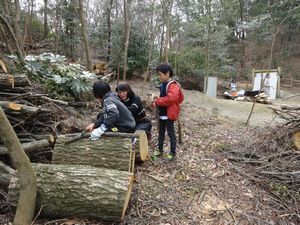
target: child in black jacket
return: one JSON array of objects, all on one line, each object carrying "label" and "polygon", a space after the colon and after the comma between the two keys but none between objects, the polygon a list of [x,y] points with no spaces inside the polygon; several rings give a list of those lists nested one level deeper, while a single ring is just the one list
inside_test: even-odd
[{"label": "child in black jacket", "polygon": [[136,130],[145,130],[145,131],[147,135],[149,141],[151,137],[151,132],[152,126],[151,121],[146,117],[146,113],[142,105],[142,103],[140,97],[136,95],[135,94],[128,83],[120,83],[116,88],[116,90],[121,101],[129,110],[132,114],[135,120],[136,124]]}]

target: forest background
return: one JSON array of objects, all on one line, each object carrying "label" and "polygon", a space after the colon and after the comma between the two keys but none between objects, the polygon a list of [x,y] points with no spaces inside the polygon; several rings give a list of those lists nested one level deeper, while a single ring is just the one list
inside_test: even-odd
[{"label": "forest background", "polygon": [[68,60],[82,63],[90,71],[93,63],[100,60],[108,62],[115,70],[118,76],[125,79],[135,74],[143,74],[148,73],[163,61],[171,63],[177,76],[184,80],[195,83],[207,76],[216,76],[222,78],[251,79],[252,69],[271,69],[282,67],[281,76],[288,77],[300,78],[300,0],[270,0],[266,1],[252,0],[151,0],[144,1],[132,0],[107,0],[103,1],[89,0],[0,0],[0,52],[2,56],[7,53],[17,55],[20,60],[24,62],[24,57],[31,53],[41,53],[46,51],[66,56]]}]

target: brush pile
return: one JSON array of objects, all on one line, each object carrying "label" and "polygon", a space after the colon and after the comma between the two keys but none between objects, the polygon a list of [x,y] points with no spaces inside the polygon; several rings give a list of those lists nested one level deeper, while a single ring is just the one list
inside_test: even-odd
[{"label": "brush pile", "polygon": [[263,188],[267,192],[269,196],[264,198],[274,210],[274,214],[279,215],[279,220],[277,224],[300,224],[300,218],[299,206],[300,202],[300,152],[297,146],[299,140],[295,138],[299,136],[300,128],[300,107],[281,107],[273,110],[281,117],[285,119],[286,123],[277,126],[273,128],[269,127],[259,131],[255,136],[244,138],[246,139],[233,147],[231,151],[225,153],[232,163],[234,170]]}]

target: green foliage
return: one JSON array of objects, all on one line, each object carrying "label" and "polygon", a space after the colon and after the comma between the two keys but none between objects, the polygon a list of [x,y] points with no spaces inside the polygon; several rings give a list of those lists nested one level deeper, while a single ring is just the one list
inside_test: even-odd
[{"label": "green foliage", "polygon": [[32,36],[32,38],[33,36],[35,41],[39,41],[42,40],[43,36],[43,34],[44,28],[43,23],[38,17],[34,16],[32,19],[31,28]]},{"label": "green foliage", "polygon": [[73,98],[78,99],[82,93],[90,91],[91,86],[90,81],[96,76],[89,72],[83,70],[82,66],[78,64],[69,64],[65,63],[65,56],[56,55],[49,53],[44,53],[38,56],[27,56],[25,59],[26,63],[25,67],[25,73],[32,79],[44,85],[49,93],[50,96],[55,98],[64,100]]},{"label": "green foliage", "polygon": [[[147,39],[143,34],[142,32],[131,32],[129,45],[128,48],[128,65],[129,71],[145,71],[143,70],[147,67],[148,59],[148,52],[150,47],[147,41]],[[132,31],[139,29],[134,27]]]},{"label": "green foliage", "polygon": [[62,16],[61,26],[63,28],[59,34],[59,41],[60,47],[66,56],[72,59],[75,59],[80,56],[80,53],[77,48],[81,42],[79,37],[81,37],[79,24],[80,24],[79,14],[79,10],[78,1],[74,0],[63,0],[58,4],[62,4],[59,7],[61,8]]},{"label": "green foliage", "polygon": [[191,48],[186,48],[181,51],[177,56],[177,64],[178,74],[180,77],[183,76],[189,76],[202,77],[204,76],[204,72],[203,72],[205,64],[205,60],[202,49],[201,48],[193,47],[189,47]]}]

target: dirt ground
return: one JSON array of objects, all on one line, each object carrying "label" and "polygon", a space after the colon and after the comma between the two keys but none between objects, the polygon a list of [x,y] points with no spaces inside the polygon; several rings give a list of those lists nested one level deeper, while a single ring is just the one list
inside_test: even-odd
[{"label": "dirt ground", "polygon": [[[197,91],[184,90],[185,99],[182,105],[181,119],[183,138],[183,143],[178,144],[176,160],[170,162],[162,158],[156,161],[149,160],[140,165],[136,165],[136,176],[130,201],[124,221],[120,223],[109,223],[100,221],[71,218],[51,221],[37,220],[35,224],[62,225],[79,224],[77,225],[98,224],[159,225],[221,225],[230,224],[234,225],[263,224],[277,224],[281,216],[280,212],[275,213],[268,201],[268,196],[258,183],[252,182],[234,170],[229,160],[221,153],[227,151],[231,146],[244,140],[245,136],[250,139],[253,134],[263,130],[265,126],[272,125],[280,121],[267,105],[256,104],[253,115],[250,120],[250,126],[245,126],[253,103],[210,98]],[[149,94],[158,94],[159,90],[151,84],[140,81],[128,81],[133,89],[142,99],[146,99]],[[152,120],[153,124],[152,139],[150,143],[149,155],[155,150],[157,142],[157,124],[154,112],[147,108],[148,115]],[[300,104],[299,98],[295,98],[281,102],[293,104]],[[165,143],[165,153],[168,153],[168,138]],[[278,99],[275,104],[282,104]],[[117,83],[113,82],[113,89]]]},{"label": "dirt ground", "polygon": [[[221,153],[246,137],[252,138],[252,134],[267,126],[275,124],[280,121],[267,105],[257,104],[251,117],[249,128],[244,125],[250,112],[253,103],[210,98],[197,91],[190,91],[184,90],[185,100],[182,106],[181,121],[183,128],[183,143],[178,145],[177,158],[174,162],[168,162],[163,159],[153,162],[149,160],[137,168],[136,181],[130,205],[124,224],[157,224],[161,225],[176,224],[209,224],[213,225],[234,224],[276,224],[278,215],[274,215],[272,207],[266,203],[265,191],[259,187],[259,184],[253,183],[233,170],[228,159],[224,158]],[[147,84],[142,85],[134,82],[130,84],[142,98],[148,93],[158,94],[158,90]],[[151,146],[150,153],[155,149],[157,141],[156,128],[156,121],[153,119],[153,132],[154,136]],[[300,102],[299,98],[289,100],[289,104],[296,104]],[[165,150],[167,153],[168,149],[167,141]]]}]

